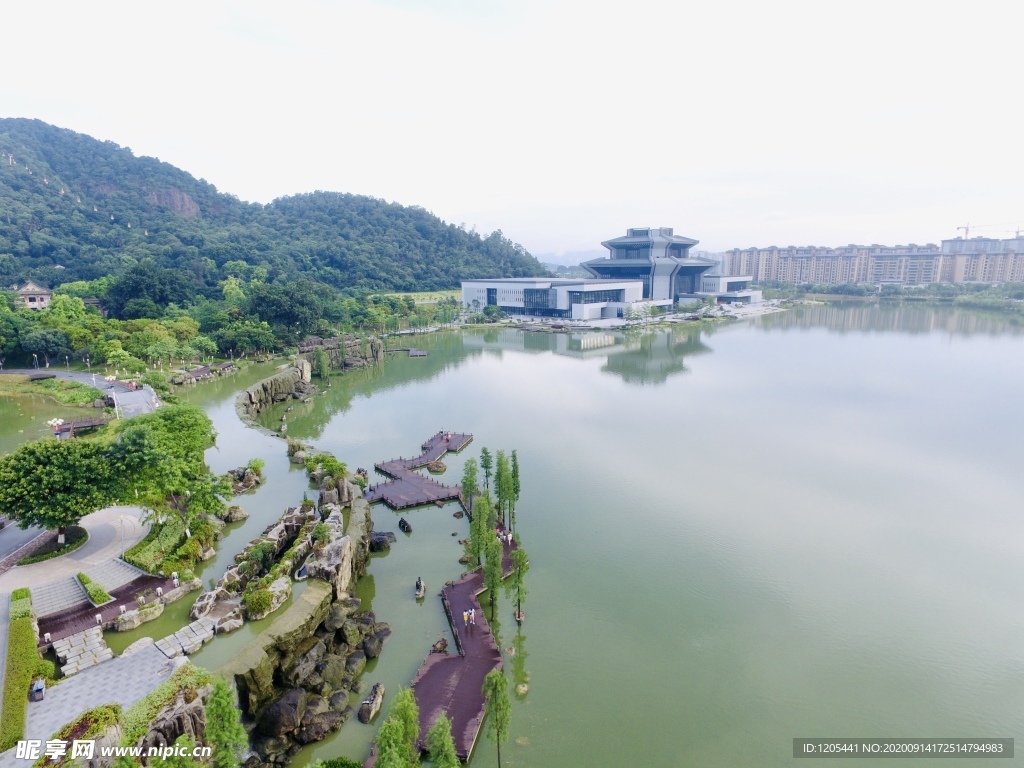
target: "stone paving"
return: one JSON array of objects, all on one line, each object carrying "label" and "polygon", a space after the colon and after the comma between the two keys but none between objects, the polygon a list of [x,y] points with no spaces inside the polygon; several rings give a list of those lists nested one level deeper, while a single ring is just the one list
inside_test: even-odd
[{"label": "stone paving", "polygon": [[87,594],[76,576],[64,576],[54,580],[30,587],[32,605],[35,615],[39,617],[47,616],[78,607],[89,602]]},{"label": "stone paving", "polygon": [[[121,656],[73,676],[46,690],[44,701],[29,703],[25,736],[29,739],[47,739],[60,728],[84,711],[106,703],[117,703],[126,709],[140,699],[171,674],[178,664],[169,660],[152,645],[147,645],[130,654]],[[15,753],[12,749],[0,757],[0,768],[6,768],[4,758],[13,758]],[[16,762],[11,759],[10,765],[26,766],[24,761]]]},{"label": "stone paving", "polygon": [[84,571],[91,579],[101,585],[106,592],[111,593],[121,587],[141,577],[149,575],[143,571],[119,559],[112,559]]},{"label": "stone paving", "polygon": [[102,662],[114,659],[113,651],[106,645],[101,627],[94,627],[53,643],[53,648],[61,664],[61,671],[65,678]]},{"label": "stone paving", "polygon": [[168,658],[174,658],[181,655],[189,655],[197,651],[207,642],[213,639],[215,632],[215,623],[207,617],[195,621],[171,635],[156,641],[155,646]]}]

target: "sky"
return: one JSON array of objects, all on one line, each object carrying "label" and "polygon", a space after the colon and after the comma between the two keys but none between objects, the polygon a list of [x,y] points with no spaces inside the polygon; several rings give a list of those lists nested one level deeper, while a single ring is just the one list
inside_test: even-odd
[{"label": "sky", "polygon": [[927,243],[963,234],[956,229],[971,223],[971,236],[1009,237],[1024,224],[1024,108],[1019,40],[1024,21],[1020,0],[837,2],[490,0],[269,0],[10,3],[0,19],[0,116],[37,118],[165,160],[245,200],[262,202],[315,189],[350,192],[423,207],[450,222],[485,233],[498,229],[536,255],[553,256],[600,250],[600,243],[632,227],[669,226],[712,251],[759,246]]}]

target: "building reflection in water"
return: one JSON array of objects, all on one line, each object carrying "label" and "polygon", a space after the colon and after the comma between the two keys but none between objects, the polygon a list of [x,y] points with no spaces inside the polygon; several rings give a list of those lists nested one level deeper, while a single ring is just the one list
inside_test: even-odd
[{"label": "building reflection in water", "polygon": [[510,351],[530,353],[547,353],[587,360],[605,359],[602,372],[617,376],[630,385],[656,385],[664,383],[671,376],[686,372],[685,358],[713,351],[703,343],[701,328],[694,326],[678,327],[673,328],[631,332],[603,331],[576,333],[531,332],[508,328],[489,330],[482,333],[465,333],[463,339],[464,346],[468,351],[474,348],[486,351]]}]

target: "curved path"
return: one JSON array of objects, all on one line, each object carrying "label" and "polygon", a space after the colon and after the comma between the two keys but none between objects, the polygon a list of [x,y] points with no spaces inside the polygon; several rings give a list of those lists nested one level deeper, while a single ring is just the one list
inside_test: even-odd
[{"label": "curved path", "polygon": [[91,373],[61,370],[54,368],[44,369],[7,369],[0,371],[0,374],[21,375],[51,374],[57,378],[75,381],[92,386],[101,391],[113,394],[121,417],[126,418],[151,412],[160,406],[159,400],[154,390],[146,384],[140,389],[129,389],[128,383],[119,381],[107,382],[101,373]]},{"label": "curved path", "polygon": [[[468,761],[479,734],[486,712],[486,701],[482,692],[484,680],[488,673],[503,666],[503,659],[487,620],[486,612],[476,597],[485,590],[482,571],[477,569],[446,585],[440,596],[458,646],[459,655],[430,653],[411,683],[419,708],[420,735],[417,745],[420,750],[426,750],[425,737],[438,715],[444,712],[449,717],[457,756],[464,762]],[[511,574],[513,566],[510,554],[517,544],[503,544],[503,579]],[[462,611],[475,610],[475,624],[462,624]]]},{"label": "curved path", "polygon": [[[80,548],[68,554],[45,561],[24,566],[17,566],[0,576],[0,595],[5,595],[20,587],[38,587],[46,582],[77,574],[86,569],[120,557],[122,551],[134,546],[148,533],[149,525],[139,520],[142,510],[137,506],[112,506],[83,517],[79,524],[89,532],[89,540]],[[123,545],[122,540],[122,519],[123,523]]]}]

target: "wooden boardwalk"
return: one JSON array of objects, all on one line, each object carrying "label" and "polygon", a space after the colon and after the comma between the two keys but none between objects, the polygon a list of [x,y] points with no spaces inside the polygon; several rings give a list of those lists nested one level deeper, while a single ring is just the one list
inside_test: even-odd
[{"label": "wooden boardwalk", "polygon": [[422,444],[422,453],[417,457],[393,459],[375,464],[375,469],[392,480],[372,486],[364,494],[364,498],[370,502],[383,501],[393,509],[400,510],[432,503],[461,499],[461,487],[442,484],[415,471],[442,457],[447,453],[460,451],[473,439],[473,435],[440,431]]},{"label": "wooden boardwalk", "polygon": [[[503,667],[503,659],[486,618],[486,609],[480,605],[477,596],[485,590],[482,571],[477,569],[446,585],[441,593],[441,600],[453,633],[459,654],[429,654],[411,683],[419,708],[419,749],[426,750],[425,736],[436,719],[443,711],[452,722],[452,732],[458,757],[464,762],[468,761],[479,735],[486,713],[486,700],[482,692],[484,680],[489,672]],[[504,545],[503,569],[505,578],[512,573],[511,553],[517,544]],[[463,625],[462,612],[473,608],[476,613],[475,624]]]}]

